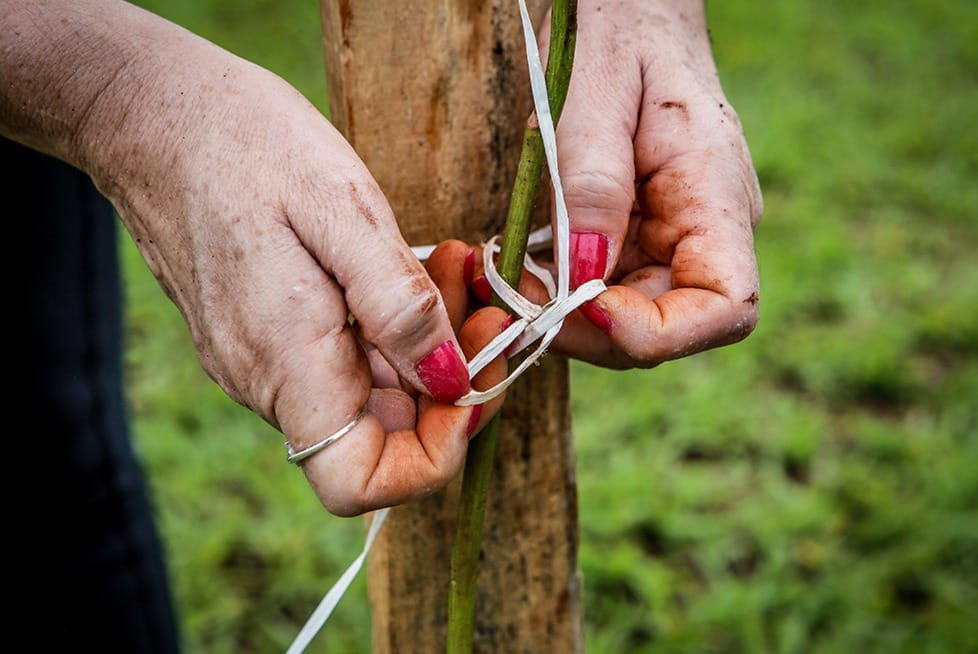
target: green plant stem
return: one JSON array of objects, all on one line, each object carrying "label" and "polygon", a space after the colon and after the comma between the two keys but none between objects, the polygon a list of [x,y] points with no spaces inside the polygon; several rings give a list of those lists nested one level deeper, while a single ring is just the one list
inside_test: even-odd
[{"label": "green plant stem", "polygon": [[[447,654],[470,654],[473,642],[476,586],[486,502],[500,426],[499,414],[472,440],[467,453],[458,512],[455,544],[452,552],[448,615]],[[525,129],[522,149],[496,268],[509,285],[518,288],[545,158],[542,136],[534,120]],[[546,73],[548,97],[555,124],[563,108],[571,75],[576,39],[577,0],[553,0],[551,8],[551,36]],[[498,296],[494,296],[492,304],[506,308]]]},{"label": "green plant stem", "polygon": [[[546,162],[542,135],[534,117],[525,130],[521,154],[502,240],[497,269],[509,285],[517,289],[521,273],[543,168]],[[554,0],[551,9],[551,38],[547,61],[546,76],[549,103],[555,126],[562,111],[570,81],[577,34],[577,0]],[[507,308],[495,294],[492,302],[503,309]]]}]

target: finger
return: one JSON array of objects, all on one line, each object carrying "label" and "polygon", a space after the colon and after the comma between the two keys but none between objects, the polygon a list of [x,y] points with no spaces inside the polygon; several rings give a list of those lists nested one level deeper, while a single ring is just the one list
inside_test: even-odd
[{"label": "finger", "polygon": [[481,249],[457,240],[449,240],[439,244],[432,252],[424,266],[442,297],[453,329],[457,332],[465,321],[469,308],[469,286],[472,282],[478,256],[481,269]]},{"label": "finger", "polygon": [[[612,368],[644,367],[737,340],[747,334],[728,329],[723,320],[713,322],[713,313],[722,313],[722,309],[712,310],[708,302],[690,298],[693,306],[685,311],[691,315],[682,321],[683,334],[692,342],[679,341],[663,328],[660,312],[653,301],[673,289],[673,272],[668,265],[647,265],[630,273],[597,300],[584,305],[579,313],[569,315],[552,346],[553,350],[576,358]],[[524,271],[520,281],[520,294],[536,304],[545,304],[549,299],[546,288],[536,277]],[[471,286],[474,294],[483,302],[488,302],[489,287],[480,264],[476,264]],[[622,288],[629,290],[625,302],[618,298]],[[696,327],[692,324],[698,320],[706,321],[706,327]],[[669,303],[673,296],[667,295],[660,302]]]},{"label": "finger", "polygon": [[402,390],[394,388],[373,388],[366,406],[367,412],[379,420],[383,429],[387,433],[413,429],[417,423],[417,404],[414,398]]},{"label": "finger", "polygon": [[366,172],[361,170],[358,183],[348,182],[345,188],[346,197],[337,198],[336,210],[339,215],[328,221],[320,221],[307,245],[345,290],[345,297],[351,313],[357,320],[364,338],[375,345],[403,378],[414,387],[444,402],[452,402],[469,390],[469,379],[454,332],[438,290],[400,234],[387,201]]},{"label": "finger", "polygon": [[[453,325],[463,322],[471,309],[476,309],[475,313],[486,312],[499,312],[503,319],[503,325],[508,326],[512,319],[501,309],[489,307],[479,308],[479,302],[488,306],[492,291],[482,273],[482,247],[471,246],[460,241],[447,241],[438,245],[427,260],[426,267],[442,293]],[[506,360],[500,355],[473,379],[472,388],[486,391],[506,376]],[[474,407],[468,430],[472,436],[486,425],[502,404],[505,393],[488,402]],[[460,343],[467,360],[471,360],[485,344],[474,337],[478,334],[470,327],[460,333]],[[487,318],[472,316],[472,323],[478,324]],[[482,285],[473,283],[477,272]],[[481,291],[472,291],[475,285]]]},{"label": "finger", "polygon": [[[449,240],[438,245],[429,256],[424,267],[441,294],[454,331],[459,332],[468,314],[468,295],[467,284],[471,282],[476,253],[474,249],[461,241]],[[408,388],[400,379],[397,372],[374,345],[362,339],[361,344],[367,354],[375,388],[395,388],[404,390]]]},{"label": "finger", "polygon": [[[467,359],[471,360],[482,348],[512,323],[513,318],[503,310],[496,307],[486,307],[475,312],[467,322],[467,328],[463,329],[459,336],[460,342]],[[472,383],[474,389],[484,391],[501,382],[507,375],[508,365],[505,356],[498,356],[474,377]],[[486,425],[502,406],[505,398],[505,391],[502,394],[475,407],[477,412],[471,419],[468,429],[470,435],[474,435]]]},{"label": "finger", "polygon": [[638,290],[625,286],[614,287],[591,303],[607,317],[607,331],[613,343],[640,365],[650,365],[741,340],[754,329],[758,316],[758,275],[753,240],[750,200],[733,167],[720,160],[704,168],[700,156],[689,155],[675,161],[652,177],[639,191],[640,202],[650,218],[641,228],[639,236],[641,247],[657,258],[670,262],[670,289],[651,298]]},{"label": "finger", "polygon": [[276,348],[280,353],[274,369],[267,371],[269,377],[279,382],[270,389],[272,412],[276,423],[285,434],[293,450],[300,451],[318,442],[322,436],[335,432],[359,414],[370,396],[372,383],[371,364],[359,342],[355,331],[346,320],[346,308],[340,286],[321,273],[320,283],[296,292],[291,296],[294,305],[286,307],[296,315],[309,317],[307,321],[291,321],[282,326],[273,338],[287,344]]},{"label": "finger", "polygon": [[382,353],[374,346],[360,338],[359,342],[365,353],[367,358],[371,373],[373,387],[382,389],[387,388],[399,389],[404,390],[403,385],[396,371],[384,357]]},{"label": "finger", "polygon": [[[480,423],[484,424],[502,404],[502,397],[487,403],[474,421],[477,409],[423,400],[416,424],[407,426],[409,411],[399,398],[395,407],[384,401],[401,392],[394,389],[373,390],[366,414],[351,431],[333,444],[302,462],[303,470],[321,502],[334,514],[348,516],[422,497],[442,487],[458,474],[464,459],[470,434]],[[502,331],[508,318],[502,310],[491,308],[475,313],[464,325],[459,336],[462,347],[474,353]],[[487,387],[505,378],[506,363],[500,357],[476,377],[476,382]],[[373,414],[372,407],[380,407],[381,415]],[[385,431],[385,424],[402,429]]]},{"label": "finger", "polygon": [[632,139],[637,124],[642,87],[641,70],[637,60],[616,47],[616,39],[599,24],[593,28],[581,29],[578,36],[574,71],[557,131],[559,167],[571,231],[570,247],[571,289],[594,278],[606,278],[615,267],[628,231],[628,220],[634,201],[635,170]]}]

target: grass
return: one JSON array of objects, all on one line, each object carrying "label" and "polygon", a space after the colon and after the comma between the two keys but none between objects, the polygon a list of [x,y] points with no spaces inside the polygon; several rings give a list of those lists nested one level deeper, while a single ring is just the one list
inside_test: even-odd
[{"label": "grass", "polygon": [[[766,211],[756,233],[762,283],[762,319],[755,334],[740,344],[673,362],[651,371],[614,372],[573,364],[573,407],[578,453],[587,644],[589,652],[959,653],[978,651],[978,277],[978,120],[978,6],[970,2],[778,2],[753,7],[748,3],[709,3],[712,33],[725,90],[742,117],[765,195]],[[226,397],[200,370],[185,327],[127,241],[122,250],[127,274],[130,396],[138,448],[157,496],[188,652],[282,652],[320,597],[362,545],[362,521],[332,518],[321,509],[299,472],[286,464],[280,435]],[[316,2],[145,1],[140,3],[281,74],[327,111]],[[314,646],[329,652],[369,651],[369,618],[362,576]]]}]

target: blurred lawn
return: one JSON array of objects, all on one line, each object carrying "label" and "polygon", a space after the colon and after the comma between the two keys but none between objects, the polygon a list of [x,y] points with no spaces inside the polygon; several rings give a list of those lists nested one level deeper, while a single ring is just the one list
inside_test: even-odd
[{"label": "blurred lawn", "polygon": [[[712,32],[724,87],[743,120],[765,195],[766,213],[756,233],[762,280],[762,321],[746,342],[644,371],[616,373],[574,364],[573,399],[578,452],[588,652],[964,653],[978,651],[978,180],[978,4],[970,1],[778,2],[709,4]],[[226,398],[200,371],[185,327],[127,240],[123,247],[129,306],[129,377],[137,443],[157,495],[189,652],[282,652],[317,601],[363,544],[361,521],[332,518],[322,510],[298,471],[284,464],[281,436]],[[316,0],[142,0],[141,4],[284,76],[327,111]],[[313,651],[369,652],[369,619],[362,575]]]}]

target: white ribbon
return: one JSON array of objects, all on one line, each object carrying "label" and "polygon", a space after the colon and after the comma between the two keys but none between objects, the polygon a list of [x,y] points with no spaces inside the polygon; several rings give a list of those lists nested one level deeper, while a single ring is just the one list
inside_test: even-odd
[{"label": "white ribbon", "polygon": [[[473,377],[500,354],[520,352],[539,340],[538,346],[499,384],[485,391],[472,390],[454,403],[460,406],[480,404],[499,395],[545,352],[561,328],[566,317],[584,303],[595,298],[607,288],[601,279],[592,280],[569,292],[569,221],[558,168],[555,130],[548,99],[544,72],[534,32],[524,0],[519,0],[533,98],[555,196],[555,229],[543,228],[530,234],[527,252],[537,251],[548,246],[552,238],[556,248],[557,278],[527,255],[524,262],[525,268],[542,281],[551,299],[542,306],[531,302],[508,284],[495,269],[494,256],[498,251],[497,236],[484,245],[483,256],[486,277],[493,290],[519,318],[475,355],[468,363],[469,375]],[[306,623],[286,654],[301,654],[323,626],[360,569],[387,514],[388,508],[375,512],[362,552],[325,596]],[[412,248],[416,256],[423,260],[429,257],[435,246],[420,246]]]},{"label": "white ribbon", "polygon": [[383,508],[373,513],[371,523],[362,552],[351,564],[336,583],[327,593],[307,621],[288,649],[286,654],[301,654],[321,629],[359,572],[374,541],[389,512],[389,508]]}]

